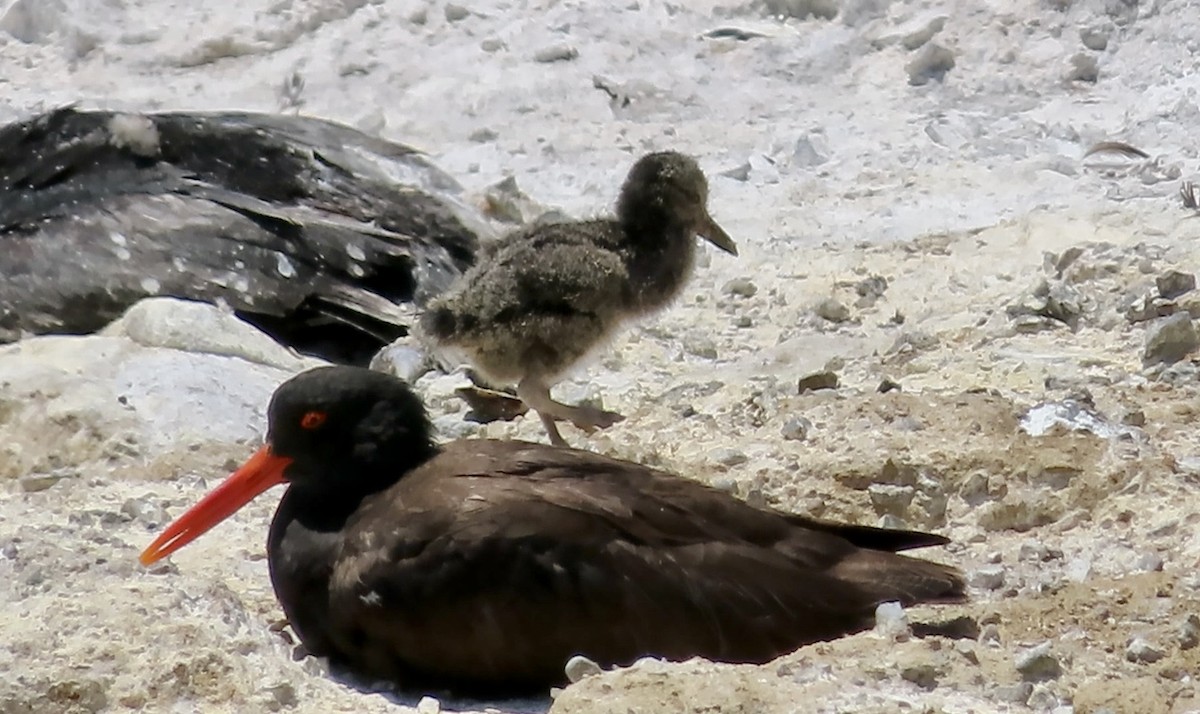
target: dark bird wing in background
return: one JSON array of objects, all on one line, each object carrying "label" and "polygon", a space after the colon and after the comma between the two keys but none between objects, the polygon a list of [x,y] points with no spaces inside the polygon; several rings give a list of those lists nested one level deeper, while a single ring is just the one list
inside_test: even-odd
[{"label": "dark bird wing in background", "polygon": [[104,326],[140,298],[161,295],[229,304],[240,316],[298,350],[340,362],[365,363],[376,350],[407,331],[412,318],[403,303],[424,304],[473,263],[479,242],[489,234],[485,222],[460,200],[461,187],[414,149],[368,136],[345,126],[315,118],[243,113],[122,114],[104,111],[78,111],[68,106],[0,128],[0,342],[14,341],[24,334],[89,333]]}]

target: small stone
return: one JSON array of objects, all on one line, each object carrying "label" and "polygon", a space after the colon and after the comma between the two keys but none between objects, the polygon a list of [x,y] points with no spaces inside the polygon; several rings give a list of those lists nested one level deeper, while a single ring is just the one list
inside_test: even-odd
[{"label": "small stone", "polygon": [[904,33],[900,40],[901,45],[907,50],[911,51],[922,47],[944,28],[947,17],[942,14],[919,19],[913,26],[904,28]]},{"label": "small stone", "polygon": [[493,53],[506,48],[506,44],[500,38],[487,38],[480,42],[480,47],[484,52]]},{"label": "small stone", "polygon": [[907,512],[915,496],[915,490],[912,486],[876,483],[868,486],[868,494],[876,513],[880,515],[889,514],[902,518]]},{"label": "small stone", "polygon": [[441,710],[440,705],[440,701],[436,698],[429,696],[423,696],[418,702],[416,708],[417,714],[438,714]]},{"label": "small stone", "polygon": [[[823,147],[824,141],[819,138],[815,144],[812,136],[801,136],[795,143],[792,156],[792,165],[799,168],[806,168],[821,165],[828,161],[828,151]],[[750,164],[747,164],[747,178]],[[822,144],[822,148],[818,148],[818,144]]]},{"label": "small stone", "polygon": [[44,491],[50,488],[64,478],[66,474],[37,474],[24,476],[19,479],[19,485],[22,491],[26,493],[32,493]]},{"label": "small stone", "polygon": [[299,700],[295,689],[292,684],[285,682],[279,684],[267,687],[266,692],[269,697],[268,706],[274,709],[290,708],[297,707]]},{"label": "small stone", "polygon": [[781,428],[781,434],[785,440],[789,440],[802,441],[806,439],[813,426],[809,420],[801,416],[789,416]]},{"label": "small stone", "polygon": [[416,25],[425,25],[428,19],[427,10],[424,6],[413,11],[408,17],[408,21]]},{"label": "small stone", "polygon": [[1121,423],[1126,425],[1140,428],[1146,426],[1146,417],[1144,411],[1140,410],[1127,410],[1121,413],[1120,419]]},{"label": "small stone", "polygon": [[470,14],[469,10],[465,7],[454,3],[447,3],[444,8],[444,13],[445,19],[449,22],[456,22],[467,18]]},{"label": "small stone", "polygon": [[1075,582],[1083,582],[1090,576],[1092,564],[1090,560],[1078,557],[1073,559],[1065,566],[1065,574],[1067,578]]},{"label": "small stone", "polygon": [[1196,278],[1194,274],[1171,270],[1156,278],[1156,286],[1161,297],[1170,300],[1196,289]]},{"label": "small stone", "polygon": [[1016,669],[1026,681],[1043,681],[1057,679],[1062,673],[1062,667],[1060,662],[1051,652],[1052,642],[1047,641],[1026,650],[1017,656],[1015,663]]},{"label": "small stone", "polygon": [[924,45],[906,65],[905,69],[909,77],[909,84],[913,86],[921,86],[933,81],[942,81],[946,73],[955,67],[955,60],[953,52],[938,44],[930,42]]},{"label": "small stone", "polygon": [[1024,704],[1027,701],[1033,690],[1033,685],[1029,682],[1020,682],[1018,683],[998,686],[995,691],[995,697],[1002,701]]},{"label": "small stone", "polygon": [[749,278],[739,277],[726,282],[722,289],[724,294],[747,298],[753,297],[757,292],[758,288]]},{"label": "small stone", "polygon": [[595,662],[581,655],[577,655],[570,658],[565,666],[565,672],[569,681],[572,683],[578,682],[587,677],[601,674],[603,669]]},{"label": "small stone", "polygon": [[730,467],[741,465],[747,462],[749,458],[745,453],[736,449],[725,447],[710,450],[709,455],[710,459],[723,466]]},{"label": "small stone", "polygon": [[1143,354],[1143,362],[1147,365],[1162,363],[1172,364],[1181,360],[1200,346],[1200,337],[1188,313],[1182,312],[1160,320],[1149,329]]},{"label": "small stone", "polygon": [[1005,584],[1005,570],[1003,566],[995,565],[978,568],[971,577],[971,585],[978,588],[986,590],[998,590]]},{"label": "small stone", "polygon": [[1102,52],[1107,48],[1109,39],[1109,28],[1105,27],[1087,27],[1080,30],[1080,37],[1081,41],[1086,48],[1098,52]]},{"label": "small stone", "polygon": [[1190,650],[1200,645],[1200,616],[1193,614],[1189,614],[1185,620],[1179,625],[1177,636],[1178,643],[1181,650]]},{"label": "small stone", "polygon": [[855,292],[861,297],[866,297],[877,298],[882,296],[887,289],[888,285],[886,278],[878,275],[873,275],[855,284]]},{"label": "small stone", "polygon": [[1059,703],[1059,698],[1050,688],[1043,684],[1038,684],[1033,687],[1026,701],[1026,705],[1030,708],[1036,711],[1050,711],[1056,708]]},{"label": "small stone", "polygon": [[830,322],[837,323],[847,322],[851,318],[851,313],[849,308],[835,298],[827,298],[814,306],[814,311],[817,316]]},{"label": "small stone", "polygon": [[383,372],[399,378],[411,385],[432,369],[433,363],[429,353],[412,343],[408,337],[403,337],[381,350],[371,359],[369,367],[373,370]]},{"label": "small stone", "polygon": [[1092,83],[1098,81],[1098,61],[1095,55],[1084,52],[1080,52],[1071,57],[1066,73],[1066,79],[1070,81],[1076,81]]},{"label": "small stone", "polygon": [[723,171],[720,175],[742,182],[748,181],[752,167],[748,161],[738,166]]},{"label": "small stone", "polygon": [[120,508],[120,512],[133,520],[144,524],[147,528],[156,529],[169,521],[169,517],[161,504],[151,496],[142,496],[144,497],[127,499]]},{"label": "small stone", "polygon": [[493,141],[498,138],[498,133],[492,129],[484,127],[476,130],[471,133],[468,138],[471,141],[477,143],[485,143]]},{"label": "small stone", "polygon": [[1166,656],[1165,652],[1149,642],[1144,637],[1135,637],[1127,644],[1125,652],[1125,659],[1130,662],[1141,663],[1147,664],[1156,662],[1162,659]]},{"label": "small stone", "polygon": [[893,391],[902,391],[902,388],[900,384],[888,378],[884,378],[880,383],[876,390],[880,393],[887,393]]},{"label": "small stone", "polygon": [[577,48],[565,43],[554,44],[537,51],[533,57],[534,61],[540,63],[550,63],[564,61],[570,61],[576,59],[579,55]]},{"label": "small stone", "polygon": [[885,602],[877,606],[875,613],[875,632],[881,636],[891,640],[900,641],[906,640],[912,635],[906,612],[900,602]]},{"label": "small stone", "polygon": [[936,688],[938,678],[941,673],[934,665],[927,663],[911,665],[902,668],[900,672],[900,677],[904,680],[912,683],[924,690],[932,690]]},{"label": "small stone", "polygon": [[714,342],[707,336],[696,334],[692,334],[685,337],[683,342],[683,346],[686,352],[694,356],[706,359],[715,360],[719,356]]},{"label": "small stone", "polygon": [[960,639],[955,641],[954,646],[954,650],[971,664],[978,665],[980,662],[978,655],[975,650],[975,645],[967,639]]},{"label": "small stone", "polygon": [[1152,552],[1148,552],[1141,555],[1138,560],[1137,565],[1138,569],[1144,572],[1162,572],[1164,565],[1164,560],[1159,554]]},{"label": "small stone", "polygon": [[836,389],[839,385],[839,380],[836,373],[828,371],[823,371],[801,377],[798,381],[798,394],[802,394],[813,391],[832,389]]},{"label": "small stone", "polygon": [[749,328],[753,326],[753,319],[747,315],[740,315],[735,317],[733,321],[734,326],[738,328]]}]

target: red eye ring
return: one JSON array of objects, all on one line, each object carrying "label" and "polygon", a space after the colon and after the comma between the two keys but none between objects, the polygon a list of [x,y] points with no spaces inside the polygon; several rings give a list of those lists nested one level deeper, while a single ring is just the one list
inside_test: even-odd
[{"label": "red eye ring", "polygon": [[321,426],[327,419],[327,413],[313,410],[305,413],[300,422],[301,427],[307,430],[315,429]]}]

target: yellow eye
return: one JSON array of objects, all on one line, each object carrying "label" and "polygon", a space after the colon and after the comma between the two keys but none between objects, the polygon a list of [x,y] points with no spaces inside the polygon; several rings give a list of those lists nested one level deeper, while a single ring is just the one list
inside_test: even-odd
[{"label": "yellow eye", "polygon": [[300,422],[301,427],[307,430],[312,430],[321,426],[327,420],[327,413],[320,411],[308,411],[302,418]]}]

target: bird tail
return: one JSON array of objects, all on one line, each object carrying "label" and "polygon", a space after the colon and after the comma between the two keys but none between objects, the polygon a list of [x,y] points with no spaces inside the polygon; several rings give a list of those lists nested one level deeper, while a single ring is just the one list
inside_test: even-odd
[{"label": "bird tail", "polygon": [[839,578],[856,583],[865,590],[871,592],[879,603],[897,600],[905,606],[927,603],[945,604],[963,602],[967,599],[965,579],[957,568],[893,553],[869,550],[860,550],[837,565],[835,571]]}]

